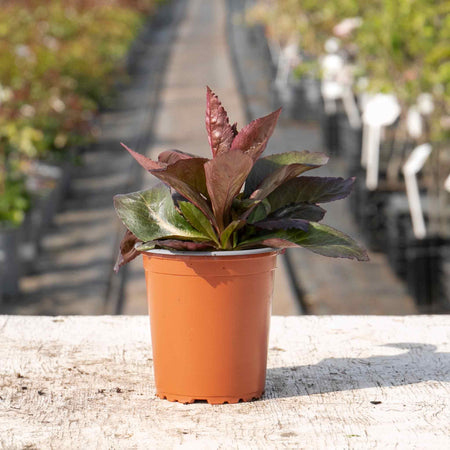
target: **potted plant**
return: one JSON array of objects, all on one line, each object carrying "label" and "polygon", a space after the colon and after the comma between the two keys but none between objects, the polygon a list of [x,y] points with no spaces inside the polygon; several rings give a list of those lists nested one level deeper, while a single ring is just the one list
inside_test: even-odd
[{"label": "potted plant", "polygon": [[287,247],[304,247],[322,255],[367,260],[367,252],[348,236],[320,222],[326,212],[318,204],[343,198],[350,192],[354,179],[310,177],[299,175],[328,163],[328,158],[325,154],[300,151],[261,156],[275,127],[280,110],[252,122],[238,132],[236,124],[231,125],[226,112],[216,95],[207,87],[206,127],[212,154],[211,160],[174,150],[165,151],[154,161],[124,146],[141,165],[162,182],[147,190],[115,196],[114,202],[117,213],[127,229],[121,247],[116,269],[142,253],[146,273],[157,395],[163,398],[185,402],[203,400],[214,403],[245,401],[260,397],[264,390],[273,278],[277,253]]}]

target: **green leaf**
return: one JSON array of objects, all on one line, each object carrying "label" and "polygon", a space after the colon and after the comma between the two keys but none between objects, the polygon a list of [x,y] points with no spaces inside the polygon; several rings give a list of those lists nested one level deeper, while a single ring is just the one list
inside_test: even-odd
[{"label": "green leaf", "polygon": [[218,155],[204,165],[207,187],[212,206],[217,223],[219,232],[222,232],[229,222],[231,214],[231,207],[234,199],[239,193],[252,167],[253,163],[252,158],[238,150],[233,150]]},{"label": "green leaf", "polygon": [[361,261],[365,261],[369,260],[366,250],[363,248],[351,238],[345,234],[326,225],[310,222],[310,226],[307,232],[300,230],[280,230],[270,233],[261,233],[240,243],[239,248],[247,248],[257,244],[283,248],[286,247],[300,246],[324,256],[354,259]]},{"label": "green leaf", "polygon": [[266,116],[256,119],[242,129],[234,139],[230,150],[234,150],[238,149],[247,154],[255,161],[258,159],[263,152],[275,128],[279,116],[281,112],[281,108],[280,108]]},{"label": "green leaf", "polygon": [[154,249],[156,246],[155,241],[150,241],[136,245],[135,249],[140,252],[142,252]]},{"label": "green leaf", "polygon": [[234,244],[233,243],[229,243],[230,238],[234,232],[243,226],[246,222],[243,220],[235,220],[228,225],[222,233],[220,237],[220,242],[222,250],[223,249],[228,249],[232,248]]},{"label": "green leaf", "polygon": [[217,236],[211,223],[207,217],[192,203],[183,201],[179,201],[178,204],[184,216],[191,224],[195,228],[203,234],[218,244],[219,242]]},{"label": "green leaf", "polygon": [[175,237],[188,240],[205,240],[209,238],[191,226],[189,222],[175,209],[169,188],[163,184],[159,184],[148,190],[122,195],[116,195],[114,198],[114,203],[117,214],[127,228],[140,240],[145,242],[167,237]]},{"label": "green leaf", "polygon": [[266,218],[269,214],[271,210],[271,206],[267,199],[265,199],[261,201],[258,201],[258,203],[252,210],[248,216],[247,222],[252,223],[260,221]]},{"label": "green leaf", "polygon": [[345,198],[351,193],[355,178],[346,179],[329,177],[312,177],[302,176],[290,180],[284,183],[271,193],[268,198],[273,210],[278,209],[290,204],[303,202],[312,203],[322,203],[329,202]]}]

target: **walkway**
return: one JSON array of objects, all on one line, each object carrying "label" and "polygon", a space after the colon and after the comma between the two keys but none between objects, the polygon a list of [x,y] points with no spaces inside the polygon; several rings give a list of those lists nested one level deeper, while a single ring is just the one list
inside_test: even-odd
[{"label": "walkway", "polygon": [[[206,157],[210,157],[204,122],[206,90],[207,84],[219,96],[233,122],[237,121],[240,128],[247,123],[243,104],[237,85],[227,42],[226,25],[226,2],[222,0],[212,2],[207,0],[189,0],[185,15],[179,26],[173,46],[162,89],[158,111],[154,129],[152,143],[147,150],[148,156],[155,158],[160,151],[170,148],[175,148]],[[136,260],[131,264],[127,279],[124,302],[123,314],[142,314],[146,309],[144,277],[141,260]],[[274,313],[282,315],[297,314],[299,311],[296,300],[291,292],[285,266],[280,261],[275,278],[276,282],[273,307]],[[153,181],[149,175],[145,178],[143,187]],[[270,112],[268,108],[263,114]]]}]

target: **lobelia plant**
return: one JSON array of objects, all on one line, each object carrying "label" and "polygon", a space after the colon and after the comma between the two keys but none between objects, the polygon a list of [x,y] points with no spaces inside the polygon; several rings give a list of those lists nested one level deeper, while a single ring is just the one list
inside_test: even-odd
[{"label": "lobelia plant", "polygon": [[207,87],[206,128],[213,159],[204,158],[171,149],[160,153],[156,162],[124,146],[138,163],[162,182],[147,190],[114,196],[114,203],[117,214],[127,229],[120,246],[120,251],[115,270],[132,260],[142,252],[156,248],[183,251],[243,250],[264,247],[282,248],[291,247],[303,247],[321,255],[354,259],[362,261],[368,260],[367,252],[350,237],[331,227],[320,223],[326,212],[319,204],[345,198],[351,191],[355,178],[312,177],[301,174],[327,163],[329,157],[319,152],[297,151],[261,156],[274,130],[281,109],[253,121],[238,132],[236,124],[231,125],[226,112],[216,95]]}]

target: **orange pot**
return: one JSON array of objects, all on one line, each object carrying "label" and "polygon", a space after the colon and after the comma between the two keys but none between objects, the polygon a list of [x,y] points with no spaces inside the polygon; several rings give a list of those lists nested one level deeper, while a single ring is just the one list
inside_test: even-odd
[{"label": "orange pot", "polygon": [[259,398],[264,393],[274,272],[277,252],[271,248],[245,251],[199,253],[156,250],[145,253],[143,259],[146,277],[152,340],[156,390],[159,397],[190,404],[196,400],[205,400],[210,404],[233,403]]}]

